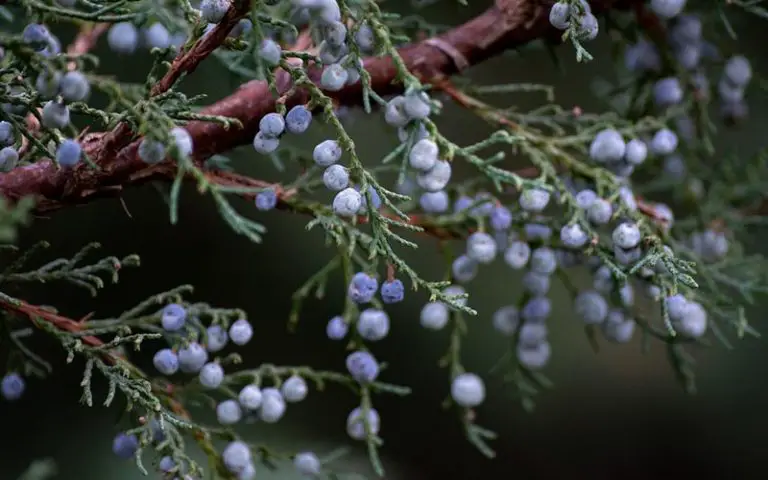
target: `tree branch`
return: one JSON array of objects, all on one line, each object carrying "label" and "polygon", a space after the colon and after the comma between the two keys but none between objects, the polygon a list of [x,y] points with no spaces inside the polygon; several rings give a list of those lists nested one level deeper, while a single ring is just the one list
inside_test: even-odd
[{"label": "tree branch", "polygon": [[[86,134],[81,141],[84,151],[92,158],[102,159],[99,170],[81,165],[72,170],[60,170],[51,160],[42,160],[0,175],[0,192],[13,202],[27,195],[38,198],[36,211],[40,213],[106,196],[118,195],[124,187],[158,179],[167,180],[175,177],[175,167],[167,162],[149,167],[137,157],[138,140],[115,149],[114,131],[109,133]],[[496,4],[477,17],[441,35],[401,48],[399,54],[410,71],[425,83],[435,82],[510,49],[518,47],[537,39],[558,40],[561,33],[549,25],[548,14],[552,1],[526,0],[496,0]],[[244,127],[227,129],[221,125],[207,122],[190,122],[186,127],[194,140],[196,160],[201,160],[251,142],[262,116],[275,110],[275,99],[264,81],[251,81],[241,86],[237,91],[203,110],[205,114],[231,117],[240,121]],[[402,92],[402,86],[394,83],[397,71],[390,57],[370,57],[363,62],[370,76],[372,89],[382,96]],[[188,52],[175,61],[171,70],[159,85],[173,84],[182,73],[191,71],[201,58]],[[362,86],[358,83],[336,92],[325,92],[341,105],[359,105],[362,101]],[[592,0],[593,13],[601,13],[613,8],[622,9],[630,6],[637,0]],[[308,102],[310,96],[306,90],[297,88],[284,98],[288,107]],[[290,91],[291,81],[287,71],[277,71],[276,80],[279,92],[282,96]],[[227,16],[226,27],[216,27],[223,36],[240,13],[232,8]],[[198,42],[194,50],[199,50],[215,40],[211,38]],[[319,84],[320,70],[311,72],[311,78]]]}]

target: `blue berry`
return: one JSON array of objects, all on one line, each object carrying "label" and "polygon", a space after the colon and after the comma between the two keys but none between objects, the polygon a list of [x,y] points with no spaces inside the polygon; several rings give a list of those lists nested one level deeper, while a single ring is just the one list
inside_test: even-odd
[{"label": "blue berry", "polygon": [[588,219],[593,223],[597,225],[605,225],[611,220],[613,213],[613,207],[609,201],[599,198],[592,203],[587,212]]},{"label": "blue berry", "polygon": [[259,128],[263,135],[270,137],[279,137],[285,131],[285,121],[282,115],[274,112],[266,114],[262,117],[259,123]]},{"label": "blue berry", "polygon": [[261,406],[263,399],[263,395],[261,390],[257,385],[251,384],[242,388],[238,395],[238,400],[241,406],[247,410],[252,411],[256,410]]},{"label": "blue berry", "polygon": [[419,198],[419,204],[422,210],[423,210],[427,213],[436,214],[447,212],[449,205],[449,198],[448,193],[442,190],[435,192],[424,192]]},{"label": "blue berry", "polygon": [[415,169],[423,171],[428,171],[437,164],[439,150],[437,144],[430,139],[425,138],[416,142],[411,149],[409,153],[409,164]]},{"label": "blue berry", "polygon": [[608,314],[608,304],[605,298],[599,293],[595,291],[587,291],[579,293],[574,301],[574,310],[577,316],[581,318],[586,324],[590,325],[599,324],[603,322]]},{"label": "blue berry", "polygon": [[216,389],[222,384],[224,377],[224,371],[220,364],[213,362],[204,365],[199,374],[199,381],[202,386],[209,389]]},{"label": "blue berry", "polygon": [[467,255],[460,255],[453,260],[451,267],[451,271],[454,281],[461,283],[468,283],[476,277],[478,272],[478,262]]},{"label": "blue berry", "polygon": [[262,390],[262,404],[259,410],[259,418],[266,423],[275,423],[283,417],[286,409],[286,402],[281,392],[274,388],[266,388]]},{"label": "blue berry", "polygon": [[326,327],[326,334],[329,339],[334,340],[341,340],[347,335],[349,328],[347,324],[341,316],[336,316],[331,318]]},{"label": "blue berry", "polygon": [[245,319],[238,319],[230,325],[229,336],[233,343],[240,346],[247,344],[251,339],[253,335],[253,326]]},{"label": "blue berry", "polygon": [[176,304],[167,304],[161,312],[161,323],[163,328],[167,331],[178,331],[185,326],[187,315],[186,309],[182,305]]},{"label": "blue berry", "polygon": [[321,464],[317,455],[312,452],[300,452],[294,457],[293,461],[295,469],[302,475],[313,478],[317,478],[321,473]]},{"label": "blue berry", "polygon": [[578,18],[578,27],[577,34],[581,40],[588,41],[594,40],[597,36],[599,32],[599,24],[596,16],[591,13],[585,13],[584,15]]},{"label": "blue berry", "polygon": [[0,121],[0,145],[6,146],[11,145],[14,141],[13,127],[9,122],[5,121]]},{"label": "blue berry", "polygon": [[214,353],[224,349],[228,342],[228,336],[226,330],[219,325],[212,325],[206,329],[206,347],[209,352]]},{"label": "blue berry", "polygon": [[172,349],[167,348],[157,351],[153,358],[153,364],[160,373],[164,375],[173,375],[179,370],[179,359],[176,353]]},{"label": "blue berry", "polygon": [[231,472],[236,474],[242,472],[247,467],[252,464],[252,455],[250,449],[247,444],[241,441],[233,441],[226,446],[222,452],[221,456],[224,466]]},{"label": "blue berry", "polygon": [[171,36],[167,28],[162,23],[154,23],[147,28],[143,30],[144,42],[148,49],[156,48],[161,49],[165,49],[171,46]]},{"label": "blue berry", "polygon": [[276,66],[280,63],[282,52],[280,45],[272,39],[264,39],[261,44],[257,55],[266,63],[270,66]]},{"label": "blue berry", "polygon": [[181,127],[175,127],[171,129],[170,134],[174,145],[179,154],[183,157],[189,157],[193,152],[193,143],[192,138],[188,131]]},{"label": "blue berry", "polygon": [[509,229],[512,223],[513,219],[511,211],[507,208],[500,205],[493,207],[490,213],[490,224],[493,229],[497,231],[504,231]]},{"label": "blue berry", "polygon": [[663,107],[679,104],[684,99],[684,92],[679,80],[675,77],[667,77],[657,81],[653,87],[653,96],[656,104]]},{"label": "blue berry", "polygon": [[558,3],[553,4],[550,10],[548,18],[551,25],[557,29],[562,30],[566,30],[570,24],[570,5],[566,3],[562,3],[558,2]]},{"label": "blue berry", "polygon": [[550,290],[550,279],[549,275],[542,274],[537,272],[529,271],[524,274],[522,280],[523,286],[527,292],[533,295],[545,295]]},{"label": "blue berry", "polygon": [[150,165],[153,165],[162,162],[166,156],[166,150],[165,145],[161,142],[144,137],[140,142],[137,151],[139,158],[144,162]]},{"label": "blue berry", "polygon": [[26,386],[25,382],[22,376],[15,372],[12,372],[5,375],[0,382],[0,393],[7,401],[14,401],[19,399],[24,393]]},{"label": "blue berry", "polygon": [[752,76],[752,69],[749,61],[746,57],[739,55],[730,58],[725,65],[723,75],[726,80],[734,86],[743,88],[748,84]]},{"label": "blue berry", "polygon": [[672,130],[664,128],[658,131],[654,136],[651,141],[650,147],[654,154],[659,156],[668,155],[674,152],[678,145],[678,139],[676,134]]},{"label": "blue berry", "polygon": [[546,275],[552,274],[557,269],[557,257],[555,253],[551,248],[545,247],[541,247],[534,250],[531,255],[530,262],[530,269],[535,272]]},{"label": "blue berry", "polygon": [[161,458],[161,459],[158,465],[158,469],[162,472],[167,473],[171,472],[176,466],[175,461],[169,456],[165,456]]},{"label": "blue berry", "polygon": [[347,432],[350,437],[355,440],[365,440],[367,437],[367,432],[374,436],[378,435],[381,423],[379,413],[374,409],[370,407],[367,411],[367,415],[364,414],[364,410],[359,407],[351,411],[347,419]]},{"label": "blue berry", "polygon": [[381,286],[381,296],[383,303],[388,304],[401,302],[404,298],[405,290],[403,282],[397,278],[393,280],[384,282]]},{"label": "blue berry", "polygon": [[579,223],[572,224],[563,226],[560,232],[560,237],[561,241],[565,247],[577,249],[582,247],[589,241],[589,237]]},{"label": "blue berry", "polygon": [[308,386],[305,380],[301,377],[297,375],[292,375],[283,382],[280,392],[287,403],[297,403],[302,401],[307,397],[308,391]]},{"label": "blue berry", "polygon": [[33,23],[25,26],[25,27],[22,33],[22,41],[37,50],[41,50],[48,45],[51,35],[48,29],[44,25]]},{"label": "blue berry", "polygon": [[441,302],[428,302],[422,309],[420,315],[420,324],[425,328],[432,330],[440,330],[446,326],[448,322],[450,314],[448,306]]},{"label": "blue berry", "polygon": [[431,114],[431,107],[429,98],[425,92],[418,92],[414,93],[405,94],[404,99],[403,108],[405,112],[411,119],[424,120]]},{"label": "blue berry", "polygon": [[341,191],[349,186],[349,173],[347,169],[341,165],[337,164],[333,164],[326,168],[323,174],[323,183],[329,190],[336,191]]},{"label": "blue berry", "polygon": [[359,383],[364,384],[374,382],[378,376],[379,372],[379,365],[373,355],[366,351],[357,351],[348,355],[346,359],[346,367],[352,377]]},{"label": "blue berry", "polygon": [[16,167],[19,157],[18,152],[15,148],[11,147],[5,147],[0,150],[0,171],[7,172],[11,171],[12,169]]},{"label": "blue berry", "polygon": [[620,133],[614,129],[609,128],[598,132],[590,144],[589,154],[591,159],[599,163],[611,163],[620,161],[624,157],[626,150],[626,145]]},{"label": "blue berry", "polygon": [[472,373],[463,373],[456,376],[451,383],[451,398],[459,405],[466,408],[473,408],[479,406],[485,399],[486,392],[484,383],[480,377]]},{"label": "blue berry", "polygon": [[542,322],[551,314],[551,302],[548,297],[538,296],[530,299],[524,306],[521,312],[521,316],[525,322]]},{"label": "blue berry", "polygon": [[69,108],[63,103],[52,101],[48,101],[43,107],[41,114],[41,123],[44,127],[54,129],[62,129],[70,123],[70,115]]},{"label": "blue berry", "polygon": [[241,18],[238,22],[233,28],[228,36],[228,37],[232,38],[236,38],[247,35],[251,32],[253,28],[253,24],[250,19],[246,18]]},{"label": "blue berry", "polygon": [[275,208],[278,201],[278,197],[276,191],[273,189],[268,189],[260,192],[256,195],[255,202],[256,208],[263,211],[267,211]]},{"label": "blue berry", "polygon": [[527,212],[539,213],[545,209],[549,203],[551,195],[549,191],[539,188],[524,189],[519,198],[520,207]]},{"label": "blue berry", "polygon": [[263,132],[259,131],[254,137],[253,144],[254,149],[259,153],[264,154],[268,154],[274,152],[279,147],[280,141],[278,138],[265,135]]},{"label": "blue berry", "polygon": [[327,167],[339,161],[342,155],[342,149],[336,140],[325,140],[316,146],[313,151],[313,159],[316,164],[322,167]]},{"label": "blue berry", "polygon": [[348,187],[338,192],[335,196],[332,203],[332,207],[335,214],[342,217],[352,217],[356,215],[362,206],[362,195],[354,188]]},{"label": "blue berry", "polygon": [[239,422],[242,417],[242,411],[238,402],[232,399],[223,401],[216,406],[216,416],[219,423],[223,425],[233,425]]},{"label": "blue berry", "polygon": [[452,174],[452,170],[451,163],[445,160],[438,160],[432,168],[426,172],[420,173],[417,177],[417,182],[420,187],[427,191],[433,192],[443,190],[449,184]]},{"label": "blue berry", "polygon": [[230,6],[230,0],[202,0],[200,4],[200,11],[203,21],[210,23],[218,23],[224,18]]},{"label": "blue berry", "polygon": [[626,222],[617,226],[612,233],[612,239],[614,244],[618,247],[625,250],[633,249],[640,243],[641,237],[641,233],[637,225],[633,223]]},{"label": "blue berry", "polygon": [[388,315],[382,310],[370,308],[361,312],[356,325],[356,329],[362,338],[369,341],[377,341],[383,339],[388,335],[390,327],[390,323]]},{"label": "blue berry", "polygon": [[647,156],[648,150],[645,142],[637,139],[631,139],[626,145],[626,149],[624,159],[626,162],[632,165],[639,165],[643,163]]},{"label": "blue berry", "polygon": [[350,299],[359,304],[371,302],[379,286],[378,281],[375,277],[369,275],[363,272],[357,272],[352,278],[348,287],[348,295]]},{"label": "blue berry", "polygon": [[112,450],[115,455],[122,459],[130,459],[134,457],[139,447],[139,441],[136,435],[131,434],[119,433],[113,438]]},{"label": "blue berry", "polygon": [[74,102],[83,101],[90,95],[90,84],[86,76],[81,71],[70,71],[63,75],[59,83],[59,92],[65,102]]},{"label": "blue berry", "polygon": [[520,323],[520,313],[517,307],[513,305],[510,305],[499,308],[492,316],[492,324],[495,330],[496,330],[503,335],[508,337],[513,335],[517,330]]},{"label": "blue berry", "polygon": [[528,369],[535,370],[542,368],[548,363],[551,355],[551,347],[549,343],[545,342],[532,346],[526,345],[518,345],[516,353],[519,363]]},{"label": "blue berry", "polygon": [[73,167],[79,163],[82,153],[81,147],[79,143],[70,139],[64,139],[59,145],[56,151],[55,158],[57,163],[62,167]]},{"label": "blue berry", "polygon": [[312,113],[304,105],[297,105],[289,110],[285,118],[286,130],[291,133],[296,134],[304,133],[309,127],[312,121]]},{"label": "blue berry", "polygon": [[661,18],[668,19],[672,18],[680,14],[686,5],[686,0],[651,0],[650,5],[652,11]]},{"label": "blue berry", "polygon": [[132,23],[126,22],[114,23],[108,32],[107,39],[110,48],[115,52],[121,54],[131,54],[135,52],[139,41],[139,34],[136,28]]},{"label": "blue berry", "polygon": [[531,252],[531,248],[526,242],[520,241],[514,241],[509,245],[504,254],[504,260],[507,265],[516,270],[518,270],[526,266],[530,258]]},{"label": "blue berry", "polygon": [[[382,201],[380,196],[376,190],[370,185],[367,190],[370,196],[372,201],[372,205],[375,210],[378,210],[381,206]],[[359,213],[364,215],[367,211],[367,196],[361,192],[361,205]],[[356,187],[357,190],[360,191],[360,187]]]},{"label": "blue berry", "polygon": [[48,99],[55,97],[59,92],[59,87],[62,77],[61,73],[55,71],[51,72],[47,71],[43,71],[37,78],[35,82],[35,88],[42,97]]},{"label": "blue berry", "polygon": [[320,84],[323,89],[330,91],[339,91],[346,85],[349,78],[349,72],[341,64],[333,63],[325,68],[321,75]]},{"label": "blue berry", "polygon": [[468,237],[467,242],[467,256],[479,263],[487,264],[493,261],[497,253],[497,246],[495,241],[491,235],[483,232],[475,232]]},{"label": "blue berry", "polygon": [[203,346],[196,342],[192,342],[187,346],[178,350],[179,369],[185,373],[198,373],[208,361],[208,353]]}]

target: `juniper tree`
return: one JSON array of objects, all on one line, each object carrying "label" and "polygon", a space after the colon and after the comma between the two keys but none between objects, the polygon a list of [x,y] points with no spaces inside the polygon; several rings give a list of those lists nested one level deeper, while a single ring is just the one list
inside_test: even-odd
[{"label": "juniper tree", "polygon": [[[109,385],[107,404],[128,404],[128,417],[113,439],[114,455],[134,460],[140,470],[162,478],[253,478],[278,453],[243,442],[241,419],[247,415],[275,424],[313,389],[338,383],[361,402],[344,421],[350,437],[365,444],[375,472],[384,475],[378,455],[386,413],[375,410],[378,395],[407,396],[410,390],[389,377],[374,344],[390,333],[388,306],[416,294],[425,299],[419,320],[426,330],[451,330],[441,366],[445,369],[447,402],[472,445],[491,458],[493,432],[479,425],[488,380],[508,382],[526,409],[549,382],[544,373],[552,353],[547,330],[550,284],[563,284],[573,296],[573,314],[591,343],[628,343],[634,336],[663,345],[682,387],[693,392],[692,346],[756,336],[744,310],[765,287],[766,263],[742,248],[746,227],[760,224],[764,208],[766,153],[743,158],[715,151],[712,140],[718,129],[736,127],[749,113],[745,93],[754,76],[747,57],[717,48],[718,39],[735,34],[730,18],[748,14],[767,16],[761,2],[673,0],[562,1],[500,0],[468,22],[445,30],[422,18],[415,28],[373,0],[146,0],[13,0],[2,2],[0,115],[0,217],[5,263],[0,283],[67,282],[94,293],[126,267],[138,266],[138,257],[92,259],[93,244],[71,257],[33,266],[33,249],[18,251],[16,231],[35,215],[95,200],[153,180],[167,185],[170,223],[177,222],[182,183],[191,182],[215,203],[224,225],[258,245],[266,231],[251,211],[306,217],[308,229],[323,230],[333,258],[295,292],[288,325],[297,326],[306,298],[321,294],[337,272],[344,280],[345,306],[327,325],[327,338],[350,352],[336,372],[273,363],[239,370],[236,351],[260,330],[244,311],[191,300],[191,287],[183,286],[140,300],[133,309],[83,319],[0,292],[4,349],[10,353],[0,388],[7,402],[22,399],[26,383],[49,375],[54,360],[84,360],[83,403],[92,405],[91,379],[102,375]],[[605,112],[589,113],[559,105],[550,86],[510,83],[479,86],[463,74],[473,66],[534,41],[583,61],[614,62],[619,80],[609,93],[615,100]],[[477,317],[509,339],[497,367],[500,377],[465,370],[461,354],[469,317]],[[524,288],[508,305],[492,313],[471,301],[471,283],[480,268],[499,261],[520,272]],[[340,108],[357,108],[388,123],[398,144],[381,160],[363,159],[340,119]],[[274,184],[241,174],[226,163],[226,152],[244,144],[277,165],[299,165],[302,174]],[[152,55],[154,62],[142,85],[100,75],[98,58],[88,53],[97,42],[106,42],[116,55]],[[230,96],[212,103],[184,93],[184,80],[206,61],[242,82]],[[487,139],[469,145],[440,133],[441,108],[451,102],[495,130]],[[437,239],[447,263],[441,278],[427,278],[404,261],[403,251],[434,246],[421,238]],[[547,100],[529,112],[495,106],[498,94],[544,91]],[[307,476],[333,475],[332,467],[307,451],[284,454]],[[335,133],[308,152],[294,147],[291,140],[321,122]],[[149,339],[165,345],[152,352],[154,371],[143,371],[132,362],[133,349]],[[61,344],[62,352],[36,353],[25,345],[29,335],[50,336]],[[616,46],[617,58],[592,58],[588,43],[602,34]],[[206,424],[188,414],[188,404],[200,401],[212,405],[219,425]],[[56,35],[65,23],[77,26],[80,32],[68,47]],[[193,442],[208,456],[207,465],[199,465],[188,455]],[[456,164],[470,166],[473,178],[451,179]],[[232,206],[236,197],[250,199],[251,212]],[[528,166],[510,169],[510,154],[524,158]],[[586,271],[593,279],[585,286],[570,279]],[[640,297],[656,309],[637,308]],[[94,91],[110,102],[91,101]]]}]

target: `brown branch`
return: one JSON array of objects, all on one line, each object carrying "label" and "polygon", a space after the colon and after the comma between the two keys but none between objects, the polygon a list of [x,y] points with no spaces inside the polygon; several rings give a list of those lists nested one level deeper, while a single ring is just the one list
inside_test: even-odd
[{"label": "brown branch", "polygon": [[[81,165],[73,170],[58,170],[55,164],[46,159],[0,176],[0,192],[13,201],[31,195],[38,198],[37,211],[43,212],[105,196],[117,195],[124,187],[154,179],[171,179],[175,173],[174,166],[167,164],[147,166],[136,155],[138,141],[122,144],[129,136],[122,131],[118,137],[113,133],[87,134],[81,141],[85,152],[93,158],[102,159],[98,170]],[[410,71],[426,83],[432,83],[459,72],[462,67],[476,65],[506,50],[518,47],[537,39],[544,38],[556,41],[561,34],[549,25],[548,12],[552,1],[526,0],[497,0],[496,4],[477,17],[439,36],[400,48],[399,54]],[[226,128],[218,124],[203,122],[190,122],[187,126],[195,145],[195,157],[200,160],[250,142],[257,130],[260,118],[275,109],[275,99],[264,81],[251,81],[240,87],[236,92],[203,110],[204,114],[230,117],[241,121],[243,128]],[[366,58],[364,65],[371,78],[371,87],[382,96],[402,92],[402,86],[395,83],[397,72],[393,60],[388,57]],[[300,87],[290,92],[291,82],[288,73],[280,70],[276,78],[279,93],[288,107],[306,103],[310,94]],[[191,71],[201,58],[189,52],[176,62],[161,84],[170,85],[184,72]],[[329,94],[341,105],[356,105],[362,102],[362,86],[357,84]],[[631,6],[634,0],[597,0],[590,2],[595,13]],[[228,28],[220,26],[208,35],[217,35],[197,43],[196,49],[209,47]],[[226,24],[233,22],[237,15],[230,10]],[[312,80],[319,80],[320,70],[311,73]]]}]

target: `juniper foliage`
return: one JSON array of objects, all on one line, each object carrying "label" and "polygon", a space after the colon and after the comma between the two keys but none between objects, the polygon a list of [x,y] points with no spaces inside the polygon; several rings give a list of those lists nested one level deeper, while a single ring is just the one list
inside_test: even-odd
[{"label": "juniper foliage", "polygon": [[[602,339],[626,344],[637,329],[644,349],[653,342],[665,345],[674,373],[687,391],[695,390],[691,347],[716,342],[729,349],[735,339],[758,335],[744,312],[766,288],[766,263],[742,247],[748,227],[764,224],[767,150],[749,158],[715,152],[713,139],[719,129],[734,128],[749,115],[744,91],[766,85],[743,56],[717,49],[718,39],[736,35],[731,20],[740,15],[768,16],[762,1],[663,1],[501,0],[470,22],[451,28],[430,23],[415,5],[412,16],[397,15],[373,0],[161,0],[11,0],[0,5],[0,121],[0,193],[0,237],[6,253],[1,277],[2,342],[10,352],[2,392],[9,401],[23,396],[24,380],[51,375],[57,354],[33,352],[25,343],[32,334],[58,339],[67,362],[83,359],[82,402],[127,403],[127,425],[114,440],[114,452],[165,478],[249,478],[276,457],[294,458],[297,469],[311,475],[334,475],[330,456],[322,461],[310,452],[281,454],[263,445],[251,445],[238,457],[241,411],[273,423],[306,394],[306,379],[319,390],[329,383],[345,387],[361,401],[346,423],[350,436],[365,443],[375,473],[385,474],[379,458],[381,417],[374,407],[377,394],[409,395],[409,387],[379,381],[387,372],[371,353],[390,328],[385,306],[417,290],[429,296],[420,320],[427,329],[451,329],[442,364],[450,387],[445,406],[455,412],[472,445],[491,458],[494,433],[475,422],[486,392],[482,377],[465,371],[461,354],[470,316],[486,317],[510,341],[490,381],[506,382],[527,410],[551,383],[542,371],[551,356],[546,336],[550,282],[560,282],[570,290],[587,338],[597,349]],[[161,292],[112,317],[73,319],[49,306],[34,305],[9,294],[11,285],[68,282],[94,295],[123,268],[139,266],[138,257],[92,259],[93,244],[68,258],[33,264],[45,242],[22,252],[15,247],[17,229],[29,223],[32,215],[95,199],[124,187],[154,180],[166,182],[170,223],[177,222],[182,182],[191,181],[215,202],[225,224],[258,245],[267,229],[230,203],[232,196],[253,199],[255,209],[307,216],[307,229],[322,229],[335,256],[295,292],[287,324],[296,329],[307,300],[323,296],[330,278],[340,271],[348,294],[343,312],[329,323],[328,335],[355,352],[337,372],[268,364],[241,370],[236,352],[214,358],[227,342],[244,345],[259,328],[242,310],[192,302],[190,285]],[[615,61],[618,83],[603,82],[610,108],[600,114],[562,108],[548,85],[513,84],[478,85],[461,76],[466,67],[538,39],[583,61]],[[525,289],[514,303],[489,316],[463,289],[483,265],[499,258],[523,274]],[[363,160],[341,119],[344,107],[383,116],[401,141],[379,163]],[[237,173],[224,155],[235,146],[250,143],[282,172],[286,165],[301,165],[303,174],[276,185]],[[202,61],[215,62],[243,85],[229,97],[206,106],[205,97],[184,94],[184,80]],[[152,54],[155,62],[141,85],[99,74],[99,60],[88,50],[102,40],[118,55]],[[496,130],[485,139],[470,146],[439,132],[440,111],[450,101]],[[406,262],[403,252],[427,246],[418,241],[424,234],[438,239],[447,261],[443,278],[426,278]],[[333,129],[335,135],[309,153],[293,147],[290,140],[319,120]],[[154,356],[158,372],[142,371],[130,361],[134,351],[149,339],[166,341],[170,349]],[[499,94],[544,94],[545,102],[528,112],[494,106]],[[618,58],[594,58],[587,47],[598,34],[610,38]],[[190,416],[188,407],[211,404],[221,425],[207,425]],[[69,47],[62,46],[55,32],[67,23],[81,31]],[[451,181],[452,165],[467,164],[477,173],[472,179]],[[97,375],[109,383],[108,397],[95,400],[90,386]],[[207,455],[208,465],[199,465],[189,454],[192,441]],[[588,271],[595,285],[584,291],[571,279]],[[42,462],[23,478],[42,478],[53,470]],[[523,156],[530,166],[515,170],[506,167],[511,155]],[[225,368],[221,379],[203,367],[209,360]],[[104,105],[90,99],[96,91],[109,100]]]}]

